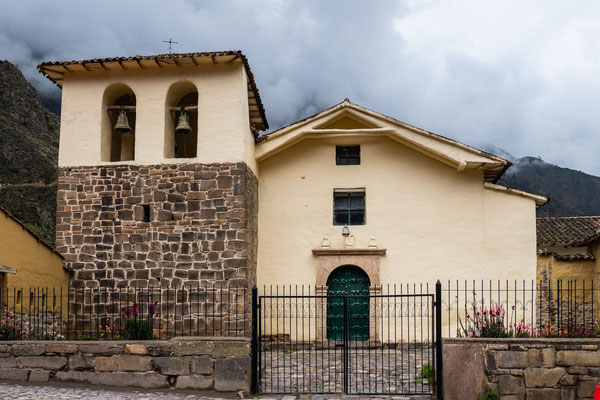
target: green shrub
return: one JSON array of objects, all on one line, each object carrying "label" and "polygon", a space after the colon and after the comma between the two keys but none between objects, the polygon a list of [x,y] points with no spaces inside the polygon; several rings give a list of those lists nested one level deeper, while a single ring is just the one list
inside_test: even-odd
[{"label": "green shrub", "polygon": [[422,366],[422,370],[421,371],[417,376],[416,378],[418,383],[424,382],[429,385],[433,384],[434,376],[434,370],[432,365],[426,363]]},{"label": "green shrub", "polygon": [[128,340],[153,340],[153,334],[151,320],[150,318],[131,317],[125,319],[122,330],[121,335],[121,339]]},{"label": "green shrub", "polygon": [[139,306],[134,301],[131,307],[123,307],[121,311],[122,325],[120,335],[120,339],[127,340],[153,340],[153,318],[155,315],[155,309],[157,305],[157,300],[152,304],[148,305],[146,316],[143,315]]},{"label": "green shrub", "polygon": [[493,389],[488,386],[484,388],[482,392],[477,395],[476,400],[498,400],[500,399],[500,395]]}]

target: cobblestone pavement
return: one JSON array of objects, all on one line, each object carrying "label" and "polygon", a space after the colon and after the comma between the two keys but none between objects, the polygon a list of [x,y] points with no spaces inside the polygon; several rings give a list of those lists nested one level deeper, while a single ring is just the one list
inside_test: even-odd
[{"label": "cobblestone pavement", "polygon": [[[433,350],[427,347],[407,350],[398,350],[380,347],[351,349],[348,356],[348,384],[349,392],[357,394],[368,393],[432,393],[433,389],[428,383],[428,379],[422,379],[422,369],[425,364],[433,365]],[[261,390],[265,392],[284,393],[338,393],[343,391],[344,348],[331,348],[329,349],[281,350],[265,351],[261,353]]]},{"label": "cobblestone pavement", "polygon": [[[68,387],[49,385],[40,385],[9,383],[0,383],[0,398],[4,400],[35,400],[39,399],[50,400],[69,400],[73,399],[98,400],[171,400],[228,400],[217,395],[211,396],[180,392],[175,392],[171,390],[154,391],[150,390],[135,390],[121,391],[98,388]],[[297,397],[289,395],[261,396],[253,399],[264,400],[361,400],[365,399],[372,400],[430,400],[430,396],[361,396],[339,395],[301,395]]]}]

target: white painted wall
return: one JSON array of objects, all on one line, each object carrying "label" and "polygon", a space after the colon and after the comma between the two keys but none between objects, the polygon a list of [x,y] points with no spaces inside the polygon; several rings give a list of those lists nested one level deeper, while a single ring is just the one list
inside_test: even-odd
[{"label": "white painted wall", "polygon": [[[381,283],[434,282],[438,279],[534,279],[536,267],[535,203],[533,199],[484,188],[482,170],[466,170],[461,172],[386,137],[365,137],[306,139],[260,162],[258,285],[281,284],[315,285],[317,262],[311,250],[320,247],[323,236],[327,234],[332,248],[345,248],[340,226],[333,226],[333,188],[366,188],[366,225],[350,227],[355,239],[355,248],[366,248],[371,237],[375,237],[380,248],[387,248],[387,255],[381,258]],[[335,166],[335,144],[361,144],[361,166]]]},{"label": "white painted wall", "polygon": [[[66,73],[63,85],[59,158],[59,167],[111,164],[101,161],[101,136],[102,114],[106,112],[101,105],[105,88],[114,83],[123,83],[130,87],[136,95],[136,117],[135,160],[121,163],[145,164],[197,162],[202,163],[231,162],[245,162],[256,172],[254,157],[253,137],[249,127],[247,81],[242,63],[191,66],[187,67],[124,71],[73,73]],[[197,157],[193,159],[165,159],[164,154],[165,101],[170,85],[180,81],[191,81],[198,89],[199,96],[198,129],[198,146]]]}]

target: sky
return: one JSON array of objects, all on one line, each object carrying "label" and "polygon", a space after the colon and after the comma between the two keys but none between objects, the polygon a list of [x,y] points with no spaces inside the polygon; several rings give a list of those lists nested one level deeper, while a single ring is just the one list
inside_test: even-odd
[{"label": "sky", "polygon": [[479,148],[507,152],[516,157],[534,156],[559,165],[600,176],[600,134],[600,1],[567,2],[554,0],[504,1],[465,0],[420,1],[245,0],[195,1],[191,0],[65,1],[0,0],[0,58],[16,64],[44,97],[60,97],[60,91],[35,70],[38,62],[167,53],[166,39],[175,39],[174,52],[241,50],[248,56],[272,130],[321,111],[345,99],[408,123]]}]

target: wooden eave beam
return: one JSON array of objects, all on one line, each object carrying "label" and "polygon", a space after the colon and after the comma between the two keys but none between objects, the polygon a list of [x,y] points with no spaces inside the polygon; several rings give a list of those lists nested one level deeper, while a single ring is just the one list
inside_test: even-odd
[{"label": "wooden eave beam", "polygon": [[99,60],[98,62],[101,67],[106,71],[109,71],[109,69],[105,66],[103,62]]},{"label": "wooden eave beam", "polygon": [[213,53],[213,55],[211,55],[211,58],[214,64],[218,64],[218,60],[217,62],[216,57]]},{"label": "wooden eave beam", "polygon": [[174,57],[173,60],[176,65],[180,67],[182,66],[177,57]]},{"label": "wooden eave beam", "polygon": [[62,65],[64,69],[68,72],[76,72],[74,71],[73,70],[68,68],[67,65],[68,65],[67,63],[63,63]]},{"label": "wooden eave beam", "polygon": [[198,106],[183,106],[183,107],[172,106],[168,108],[170,111],[175,112],[181,111],[182,107],[185,111],[196,111],[198,110]]},{"label": "wooden eave beam", "polygon": [[125,68],[122,61],[121,60],[117,60],[117,61],[119,65],[123,70],[127,70],[127,68]]},{"label": "wooden eave beam", "polygon": [[90,70],[85,64],[85,62],[81,62],[81,64],[80,64],[85,70],[89,72]]},{"label": "wooden eave beam", "polygon": [[196,61],[194,56],[193,55],[190,57],[192,61],[196,66],[200,64]]},{"label": "wooden eave beam", "polygon": [[162,64],[161,66],[159,62],[158,63],[158,59],[157,57],[153,57],[153,60],[159,68],[162,68]]},{"label": "wooden eave beam", "polygon": [[139,59],[135,59],[135,60],[137,64],[140,68],[140,69],[144,69],[146,67],[142,67],[144,66],[142,65],[140,60]]},{"label": "wooden eave beam", "polygon": [[239,54],[237,54],[233,56],[231,60],[230,58],[229,62],[228,60],[227,63],[232,63],[239,58]]},{"label": "wooden eave beam", "polygon": [[124,111],[128,111],[132,112],[136,111],[136,106],[128,105],[115,105],[111,106],[107,106],[107,110],[110,111],[119,111],[123,110]]}]

